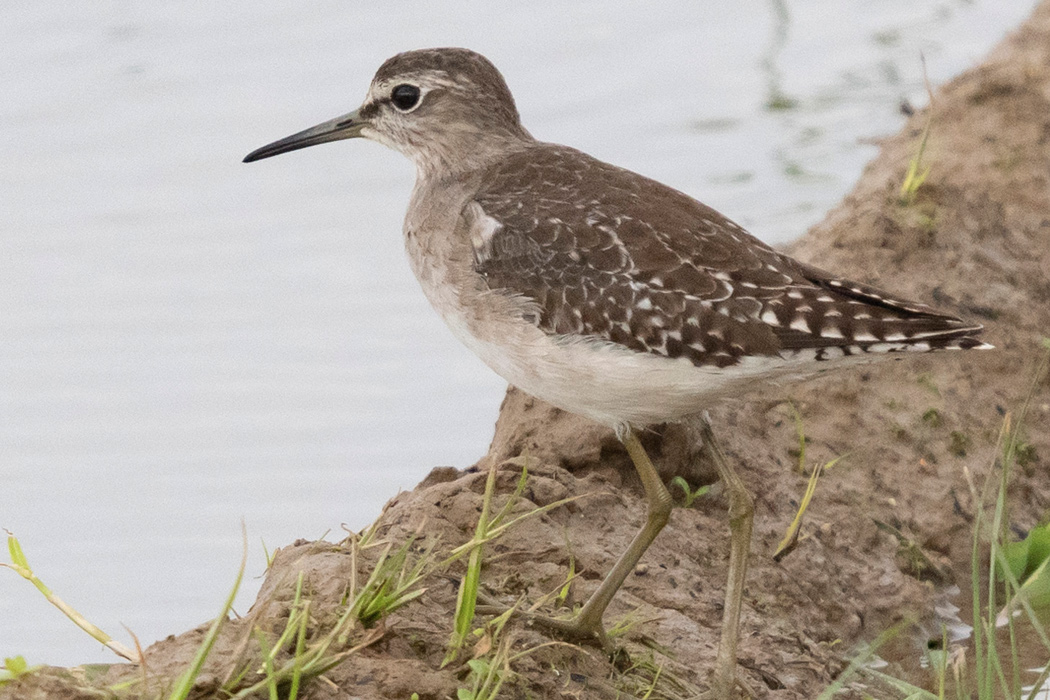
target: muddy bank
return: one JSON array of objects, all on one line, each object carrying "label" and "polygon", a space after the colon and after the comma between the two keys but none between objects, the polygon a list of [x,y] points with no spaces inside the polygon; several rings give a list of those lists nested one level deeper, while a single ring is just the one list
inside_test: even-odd
[{"label": "muddy bank", "polygon": [[[912,204],[900,204],[897,192],[925,124],[926,112],[915,115],[900,133],[888,139],[852,193],[790,251],[802,259],[985,323],[996,352],[926,356],[846,371],[803,385],[788,386],[713,411],[714,426],[756,497],[755,537],[743,609],[740,675],[761,698],[812,698],[841,670],[853,644],[873,637],[907,615],[926,620],[951,578],[968,576],[971,502],[962,467],[983,476],[991,463],[1004,412],[1017,409],[1029,388],[1040,339],[1050,333],[1050,3],[1043,2],[1029,21],[978,67],[937,90],[926,160],[931,173]],[[258,629],[276,636],[287,621],[300,571],[304,598],[311,601],[309,632],[315,636],[332,627],[355,579],[361,586],[385,547],[412,540],[410,561],[424,555],[430,545],[437,558],[471,538],[480,512],[486,467],[499,466],[497,508],[514,488],[527,451],[530,476],[515,513],[577,495],[581,499],[518,524],[487,547],[482,583],[495,599],[534,601],[561,588],[571,567],[577,574],[563,604],[583,601],[641,525],[645,510],[627,456],[611,434],[512,390],[503,405],[490,453],[472,471],[436,470],[417,488],[392,499],[367,547],[303,541],[279,550],[253,609],[227,625],[195,688],[198,697],[225,697],[220,689],[258,679]],[[503,690],[504,697],[614,697],[617,688],[639,697],[660,667],[656,697],[686,697],[691,688],[704,688],[718,639],[728,540],[724,504],[716,492],[678,510],[606,614],[607,624],[637,610],[618,642],[627,652],[611,661],[595,649],[553,644],[527,625],[512,623],[497,637],[476,639],[484,659],[504,642],[516,657]],[[370,629],[353,629],[345,646],[361,646],[300,693],[308,698],[449,698],[473,682],[464,658],[443,667],[463,561],[428,575],[423,594]],[[143,667],[50,669],[0,688],[0,698],[86,698],[123,681],[122,697],[156,697],[185,668],[203,637],[203,627],[149,646]],[[1038,386],[1027,433],[1031,449],[1012,487],[1012,526],[1024,532],[1050,509],[1050,386]],[[845,456],[821,481],[798,549],[778,564],[770,558],[805,489],[807,476],[797,473],[797,432],[788,400],[805,420],[808,464]],[[644,437],[660,469],[701,484],[711,479],[686,428],[671,426]],[[917,572],[875,520],[888,523],[919,544],[940,570]],[[912,631],[916,651],[925,640],[920,629]]]}]

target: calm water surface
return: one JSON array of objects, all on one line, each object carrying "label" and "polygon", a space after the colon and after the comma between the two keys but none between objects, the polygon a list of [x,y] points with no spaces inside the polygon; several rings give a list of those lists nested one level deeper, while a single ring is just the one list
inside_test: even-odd
[{"label": "calm water surface", "polygon": [[[705,3],[545,2],[506,7],[495,3],[351,3],[321,0],[310,3],[19,3],[6,8],[0,28],[0,212],[0,525],[16,532],[40,577],[94,622],[122,640],[124,623],[146,644],[213,617],[235,575],[243,517],[250,539],[249,577],[237,607],[248,609],[264,569],[263,548],[367,524],[399,488],[409,489],[434,465],[468,466],[485,452],[505,384],[457,344],[426,304],[404,260],[399,228],[414,174],[407,160],[374,144],[355,142],[326,146],[247,166],[239,161],[251,149],[357,107],[378,64],[396,51],[434,45],[465,45],[487,54],[506,73],[528,128],[540,139],[565,142],[693,193],[774,243],[788,241],[811,225],[846,192],[875,151],[869,140],[898,129],[900,100],[923,104],[920,50],[936,84],[971,66],[1033,7],[1033,0],[917,0]],[[11,572],[0,571],[0,658],[23,653],[31,663],[73,664],[114,659]]]}]

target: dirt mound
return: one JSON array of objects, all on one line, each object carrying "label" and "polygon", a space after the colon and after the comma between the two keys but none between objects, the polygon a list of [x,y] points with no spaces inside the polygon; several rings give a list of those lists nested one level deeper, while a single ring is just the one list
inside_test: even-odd
[{"label": "dirt mound", "polygon": [[[901,204],[897,193],[926,121],[923,112],[889,140],[846,200],[790,251],[797,257],[987,324],[986,339],[999,350],[918,357],[851,370],[713,411],[713,424],[756,498],[755,536],[744,600],[739,674],[760,698],[813,698],[843,666],[853,643],[873,636],[909,614],[926,621],[950,579],[968,577],[972,504],[962,467],[981,475],[989,470],[1004,412],[1016,409],[1030,387],[1041,336],[1050,335],[1050,3],[1043,2],[1025,26],[1000,46],[987,62],[938,91],[927,155],[931,173],[911,204]],[[495,600],[536,599],[560,590],[571,568],[577,574],[562,604],[584,600],[643,522],[645,508],[626,454],[611,433],[510,389],[505,400],[490,453],[472,471],[436,470],[413,491],[393,498],[371,536],[370,546],[302,542],[279,550],[251,613],[227,625],[194,693],[209,698],[243,670],[240,687],[259,678],[257,628],[278,635],[296,606],[295,591],[310,601],[309,634],[331,627],[390,542],[411,563],[426,555],[439,559],[472,537],[482,506],[486,468],[498,465],[497,510],[513,491],[526,455],[530,474],[514,514],[578,495],[580,499],[520,522],[486,547],[483,587]],[[584,698],[642,695],[660,668],[653,697],[687,697],[691,688],[703,688],[715,655],[727,562],[727,514],[716,494],[679,509],[612,604],[607,624],[637,610],[618,641],[627,653],[611,660],[595,649],[553,643],[526,624],[511,622],[497,638],[478,637],[479,652],[503,643],[514,657],[502,692],[505,697]],[[427,574],[424,593],[370,629],[357,627],[344,642],[361,647],[301,692],[307,698],[448,698],[471,686],[483,668],[460,660],[443,667],[463,560]],[[0,699],[98,697],[92,689],[128,680],[123,697],[153,697],[184,669],[203,636],[203,627],[147,648],[144,668],[50,669],[0,688]],[[1037,388],[1027,433],[1030,449],[1012,487],[1012,525],[1023,532],[1045,516],[1050,505],[1050,388],[1045,381]],[[788,399],[804,418],[808,463],[846,456],[822,479],[798,549],[778,564],[770,557],[805,491],[806,476],[797,472],[797,429]],[[686,428],[672,425],[643,436],[660,469],[698,484],[713,480]],[[931,557],[921,572],[874,520],[892,525]]]}]

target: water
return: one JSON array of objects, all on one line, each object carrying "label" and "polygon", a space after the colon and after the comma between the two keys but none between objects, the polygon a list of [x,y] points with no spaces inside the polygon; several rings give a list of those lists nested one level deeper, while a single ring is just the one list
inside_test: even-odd
[{"label": "water", "polygon": [[[698,195],[769,241],[785,242],[813,224],[847,191],[876,149],[866,140],[900,128],[899,100],[925,103],[919,52],[924,52],[935,84],[972,65],[1033,7],[1032,0],[918,0],[710,3],[544,2],[510,6],[494,3],[350,3],[323,0],[313,3],[22,3],[6,7],[0,29],[0,163],[0,525],[16,532],[43,581],[101,627],[125,642],[124,623],[146,644],[213,617],[235,575],[242,517],[250,533],[249,576],[237,607],[248,608],[264,568],[263,548],[367,524],[398,488],[411,488],[434,465],[468,466],[485,452],[505,385],[457,344],[424,302],[403,258],[398,231],[414,173],[403,157],[359,141],[326,146],[247,166],[239,159],[258,146],[357,107],[379,62],[400,49],[463,44],[484,52],[505,72],[530,131],[542,139],[565,142]],[[31,663],[73,664],[114,659],[14,574],[0,570],[0,657],[23,653]]]}]

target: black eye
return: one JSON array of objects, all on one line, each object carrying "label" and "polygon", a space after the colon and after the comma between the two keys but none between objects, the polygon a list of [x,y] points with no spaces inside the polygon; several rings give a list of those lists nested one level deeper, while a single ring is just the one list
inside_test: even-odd
[{"label": "black eye", "polygon": [[402,84],[395,87],[391,94],[391,99],[394,105],[401,111],[407,111],[416,106],[420,98],[420,91],[418,87],[410,84]]}]

